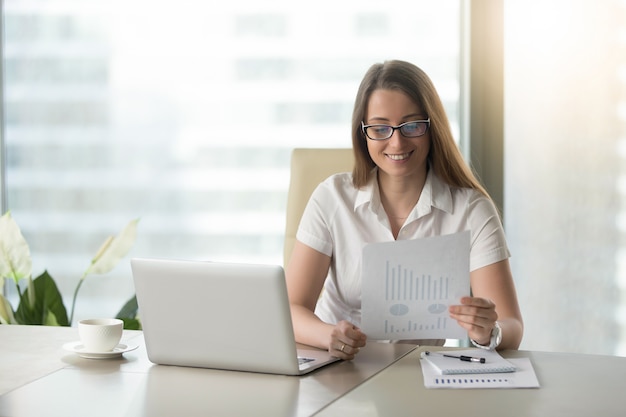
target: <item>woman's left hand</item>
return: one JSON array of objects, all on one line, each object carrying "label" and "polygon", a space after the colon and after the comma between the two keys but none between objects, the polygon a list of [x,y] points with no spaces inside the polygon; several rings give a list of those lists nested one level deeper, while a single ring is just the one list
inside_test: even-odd
[{"label": "woman's left hand", "polygon": [[456,320],[460,326],[466,329],[470,338],[481,345],[488,345],[490,342],[491,334],[499,315],[495,312],[496,305],[488,299],[476,297],[462,297],[460,301],[461,305],[453,305],[449,307],[450,317]]}]

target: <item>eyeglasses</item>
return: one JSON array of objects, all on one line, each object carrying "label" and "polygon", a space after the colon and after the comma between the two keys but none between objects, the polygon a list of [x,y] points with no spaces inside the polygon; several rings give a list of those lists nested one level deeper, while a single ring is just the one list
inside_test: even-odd
[{"label": "eyeglasses", "polygon": [[419,137],[425,134],[430,125],[430,117],[426,120],[419,120],[406,122],[396,126],[381,124],[376,124],[366,125],[361,121],[362,130],[367,137],[372,140],[385,140],[390,138],[393,134],[395,130],[399,129],[401,134],[406,137]]}]

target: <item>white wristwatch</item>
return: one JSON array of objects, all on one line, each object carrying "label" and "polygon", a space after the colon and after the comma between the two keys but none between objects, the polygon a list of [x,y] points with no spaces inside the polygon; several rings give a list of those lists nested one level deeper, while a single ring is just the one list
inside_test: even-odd
[{"label": "white wristwatch", "polygon": [[501,343],[502,337],[502,331],[500,326],[498,322],[496,321],[491,333],[491,337],[489,345],[482,345],[478,343],[472,339],[470,339],[471,343],[476,347],[487,350],[492,350],[496,348]]}]

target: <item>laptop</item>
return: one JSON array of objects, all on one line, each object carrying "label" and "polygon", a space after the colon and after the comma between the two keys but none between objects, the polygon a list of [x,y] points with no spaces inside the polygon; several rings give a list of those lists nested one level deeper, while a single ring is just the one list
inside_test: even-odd
[{"label": "laptop", "polygon": [[284,272],[281,266],[271,265],[137,258],[132,258],[131,265],[140,316],[149,361],[159,364],[290,375],[302,375],[339,360],[326,351],[313,348],[306,349],[296,346],[292,325]]}]

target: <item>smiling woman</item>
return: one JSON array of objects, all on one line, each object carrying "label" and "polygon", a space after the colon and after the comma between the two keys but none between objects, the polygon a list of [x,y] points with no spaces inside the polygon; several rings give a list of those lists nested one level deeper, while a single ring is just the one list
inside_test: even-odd
[{"label": "smiling woman", "polygon": [[[391,135],[385,139],[373,139],[368,135],[367,147],[370,158],[378,168],[378,179],[380,187],[381,201],[389,219],[393,235],[397,238],[402,226],[419,199],[422,188],[426,180],[428,157],[430,150],[430,137],[424,128],[421,135],[405,135],[402,128],[390,127]],[[377,89],[371,93],[365,115],[367,124],[387,122],[401,126],[409,120],[426,118],[424,112],[417,103],[400,90]],[[403,181],[408,186],[400,186]],[[363,128],[366,134],[368,129]],[[393,185],[398,184],[399,188]]]},{"label": "smiling woman", "polygon": [[[418,200],[421,189],[426,180],[427,162],[430,150],[430,136],[425,128],[420,135],[406,136],[401,127],[396,130],[392,128],[391,136],[383,140],[373,140],[368,135],[367,147],[369,155],[375,165],[379,168],[378,179],[381,184],[381,199],[390,219],[405,219]],[[427,118],[420,106],[401,90],[395,90],[377,89],[371,93],[365,115],[367,124],[387,122],[393,125],[400,125],[408,121]],[[400,200],[385,194],[383,184],[400,178],[416,186],[410,188],[413,192],[407,189],[399,190]],[[397,236],[399,228],[393,233]]]},{"label": "smiling woman", "polygon": [[[468,232],[471,244],[469,248],[471,290],[449,308],[449,317],[463,328],[474,345],[487,349],[516,349],[521,342],[523,327],[514,284],[508,261],[509,255],[502,225],[492,200],[475,178],[454,142],[441,100],[433,84],[423,70],[411,63],[399,59],[373,64],[365,74],[357,90],[352,119],[352,136],[355,166],[352,172],[335,174],[324,181],[314,191],[303,213],[286,275],[296,341],[325,349],[341,359],[352,360],[366,344],[368,335],[361,330],[362,304],[365,292],[363,272],[366,268],[364,247],[370,243],[410,240]],[[423,130],[420,136],[404,135],[400,126],[405,123],[430,117],[433,130]],[[372,124],[378,125],[380,137],[373,139],[365,133]],[[397,304],[391,307],[394,315],[403,314],[403,306]],[[415,252],[401,252],[407,257],[425,255]],[[434,343],[430,340],[410,340],[418,344]],[[395,245],[394,253],[402,251]]]}]

